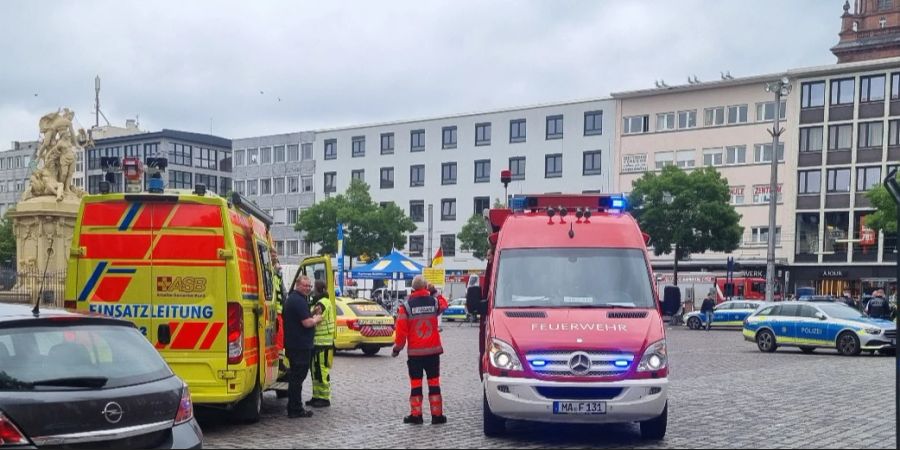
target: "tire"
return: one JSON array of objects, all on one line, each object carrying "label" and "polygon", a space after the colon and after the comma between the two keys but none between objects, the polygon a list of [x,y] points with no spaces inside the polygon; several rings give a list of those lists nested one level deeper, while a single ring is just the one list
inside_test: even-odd
[{"label": "tire", "polygon": [[757,344],[760,351],[766,353],[771,353],[776,351],[778,346],[776,342],[775,335],[771,331],[767,330],[763,330],[757,333],[756,340]]},{"label": "tire", "polygon": [[374,356],[379,353],[379,352],[381,348],[376,346],[363,346],[362,349],[364,355],[369,356]]},{"label": "tire", "polygon": [[483,394],[483,432],[486,437],[499,437],[506,433],[506,420],[503,418],[496,415],[491,411],[485,394]]},{"label": "tire", "polygon": [[803,346],[801,346],[800,349],[803,353],[807,354],[811,354],[815,351],[815,347]]},{"label": "tire", "polygon": [[702,324],[699,318],[695,317],[691,317],[688,321],[687,326],[692,330],[699,330],[702,326]]},{"label": "tire", "polygon": [[259,422],[261,416],[262,400],[262,392],[258,383],[251,392],[243,399],[237,403],[233,411],[233,418],[242,423],[249,424],[253,424]]},{"label": "tire", "polygon": [[640,430],[642,438],[648,440],[660,440],[664,438],[667,428],[667,402],[661,415],[647,421],[640,422]]},{"label": "tire", "polygon": [[854,333],[845,331],[838,336],[836,347],[839,353],[844,356],[858,356],[861,352],[861,347],[859,339]]}]

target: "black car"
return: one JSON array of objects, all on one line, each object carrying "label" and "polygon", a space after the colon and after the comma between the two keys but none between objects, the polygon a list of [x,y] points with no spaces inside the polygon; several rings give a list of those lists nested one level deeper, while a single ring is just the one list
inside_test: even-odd
[{"label": "black car", "polygon": [[43,447],[82,448],[201,448],[202,433],[193,415],[193,409],[186,383],[176,377],[155,349],[130,322],[53,310],[33,314],[30,307],[0,304],[0,447],[28,448]]}]

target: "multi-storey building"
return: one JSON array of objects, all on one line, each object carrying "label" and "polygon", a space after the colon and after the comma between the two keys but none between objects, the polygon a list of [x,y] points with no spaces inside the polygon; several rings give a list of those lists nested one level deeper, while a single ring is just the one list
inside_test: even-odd
[{"label": "multi-storey building", "polygon": [[23,193],[28,184],[32,169],[31,161],[35,158],[39,142],[35,141],[25,142],[14,141],[11,145],[11,149],[0,153],[0,218],[20,200]]}]

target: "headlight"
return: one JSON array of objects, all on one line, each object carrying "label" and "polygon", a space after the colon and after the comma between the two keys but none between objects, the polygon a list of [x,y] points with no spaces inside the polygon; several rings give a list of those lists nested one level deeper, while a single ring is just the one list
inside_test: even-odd
[{"label": "headlight", "polygon": [[512,346],[498,339],[493,339],[489,351],[489,357],[491,365],[498,369],[505,370],[522,370],[522,365]]},{"label": "headlight", "polygon": [[882,330],[881,329],[877,329],[872,328],[868,329],[865,329],[866,334],[877,335],[881,334]]},{"label": "headlight", "polygon": [[656,371],[663,369],[667,367],[667,351],[665,339],[663,339],[652,344],[646,349],[641,359],[638,369],[639,372]]}]

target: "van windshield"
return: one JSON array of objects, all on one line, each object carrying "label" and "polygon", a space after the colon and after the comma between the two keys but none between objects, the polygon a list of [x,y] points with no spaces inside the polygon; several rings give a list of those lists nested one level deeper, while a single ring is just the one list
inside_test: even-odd
[{"label": "van windshield", "polygon": [[501,308],[539,307],[544,308],[604,307],[628,307],[655,308],[648,269],[643,252],[637,249],[555,248],[540,249],[506,249],[500,255],[494,306]]}]

